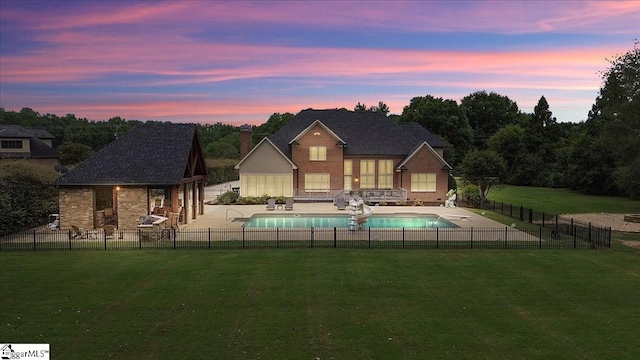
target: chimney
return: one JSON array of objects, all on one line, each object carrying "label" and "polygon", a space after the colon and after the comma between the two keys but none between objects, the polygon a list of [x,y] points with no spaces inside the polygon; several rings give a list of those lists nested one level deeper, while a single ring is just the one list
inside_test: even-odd
[{"label": "chimney", "polygon": [[251,151],[252,147],[252,129],[250,125],[245,124],[240,127],[240,153],[242,159]]}]

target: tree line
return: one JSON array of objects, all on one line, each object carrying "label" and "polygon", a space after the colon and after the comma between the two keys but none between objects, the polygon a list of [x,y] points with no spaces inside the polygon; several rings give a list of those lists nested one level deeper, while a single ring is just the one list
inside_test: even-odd
[{"label": "tree line", "polygon": [[[466,96],[460,101],[427,95],[412,98],[400,115],[389,115],[389,107],[382,101],[373,107],[359,102],[352,111],[370,111],[383,113],[395,122],[418,122],[446,143],[445,158],[454,168],[454,175],[460,175],[479,186],[481,198],[485,196],[491,186],[497,182],[516,185],[555,187],[568,187],[587,194],[618,195],[640,198],[640,56],[637,42],[632,50],[609,61],[611,66],[601,73],[603,81],[599,94],[585,120],[578,123],[560,122],[554,117],[547,99],[542,95],[532,113],[522,112],[515,101],[496,92],[478,91]],[[71,114],[61,117],[50,114],[41,115],[29,108],[14,113],[0,108],[0,124],[17,124],[25,127],[46,129],[56,137],[54,145],[61,154],[63,164],[72,165],[81,161],[142,122],[115,117],[105,121],[92,121],[77,118]],[[238,159],[240,146],[239,126],[216,123],[212,125],[198,125],[207,158]],[[265,136],[275,133],[296,115],[288,113],[273,113],[265,123],[252,127],[254,145]]]}]

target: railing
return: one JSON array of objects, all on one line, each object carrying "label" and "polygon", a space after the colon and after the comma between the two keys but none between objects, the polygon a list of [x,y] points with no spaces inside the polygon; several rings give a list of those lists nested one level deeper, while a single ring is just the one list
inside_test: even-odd
[{"label": "railing", "polygon": [[330,200],[334,202],[337,198],[341,196],[346,200],[352,197],[355,198],[361,198],[367,201],[374,202],[386,201],[387,202],[394,202],[407,199],[407,190],[400,188],[402,189],[370,189],[352,190],[350,191],[341,189],[321,190],[296,189],[294,193],[294,199],[299,200]]},{"label": "railing", "polygon": [[556,231],[551,228],[541,227],[519,228],[503,227],[505,228],[366,228],[361,231],[352,231],[347,228],[277,228],[187,229],[178,230],[174,229],[140,230],[116,230],[111,236],[103,231],[87,232],[76,238],[71,231],[33,231],[0,237],[0,251],[96,250],[175,249],[277,248],[370,248],[423,249],[579,249],[611,247],[610,229],[590,228],[588,233],[575,232],[571,235]]},{"label": "railing", "polygon": [[229,213],[230,211],[235,212],[239,214],[241,218],[245,218],[244,217],[243,213],[242,213],[239,211],[235,209],[227,209],[226,212],[226,220],[229,221]]},{"label": "railing", "polygon": [[609,248],[611,240],[611,227],[598,227],[588,223],[576,221],[572,218],[564,217],[559,215],[537,211],[531,208],[527,208],[521,205],[517,206],[512,204],[502,202],[490,201],[486,201],[480,204],[468,201],[462,196],[458,196],[458,204],[462,206],[492,211],[509,217],[540,226],[545,229],[549,229],[560,235],[564,235],[578,237],[585,241],[590,241],[594,234],[605,234],[608,238]]},{"label": "railing", "polygon": [[345,191],[344,194],[345,199],[352,197],[357,198],[361,198],[367,201],[374,202],[378,202],[382,201],[389,202],[394,202],[407,199],[407,190],[400,188],[402,189],[363,189],[357,190]]}]

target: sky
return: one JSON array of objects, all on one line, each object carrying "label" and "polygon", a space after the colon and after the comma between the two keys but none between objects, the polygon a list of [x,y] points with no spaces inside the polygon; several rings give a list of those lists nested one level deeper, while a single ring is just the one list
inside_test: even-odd
[{"label": "sky", "polygon": [[541,96],[545,96],[554,115],[561,122],[577,122],[585,120],[602,84],[601,73],[610,66],[607,60],[630,51],[640,36],[640,0],[630,1],[395,1],[142,1],[117,0],[103,1],[54,1],[0,0],[0,107],[12,112],[28,107],[42,114],[68,115],[100,121],[118,116],[127,120],[150,120],[212,124],[219,122],[234,125],[264,123],[273,113],[297,113],[303,109],[352,108],[359,102],[370,106],[385,102],[393,114],[401,114],[412,98],[426,95],[458,101],[477,91],[495,92],[516,102],[522,111],[531,113]]}]

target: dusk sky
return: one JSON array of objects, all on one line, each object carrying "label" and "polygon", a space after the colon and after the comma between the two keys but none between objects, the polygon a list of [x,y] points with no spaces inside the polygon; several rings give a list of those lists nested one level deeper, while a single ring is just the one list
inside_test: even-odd
[{"label": "dusk sky", "polygon": [[635,39],[640,38],[640,0],[630,1],[334,1],[251,1],[24,1],[0,0],[0,106],[13,112],[27,106],[42,114],[70,115],[91,120],[105,120],[117,116],[127,119],[206,123],[263,124],[272,113],[296,112],[308,108],[354,108],[358,102],[371,106],[383,101],[398,115],[413,97],[429,95],[459,101],[465,96],[480,90],[493,91],[515,100],[522,111],[530,112],[543,94],[559,122],[585,121],[602,81],[599,73],[609,67],[607,60],[632,49]]}]

